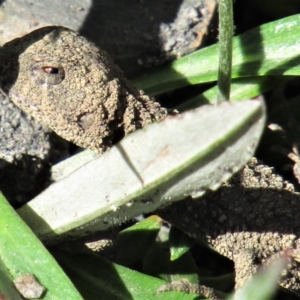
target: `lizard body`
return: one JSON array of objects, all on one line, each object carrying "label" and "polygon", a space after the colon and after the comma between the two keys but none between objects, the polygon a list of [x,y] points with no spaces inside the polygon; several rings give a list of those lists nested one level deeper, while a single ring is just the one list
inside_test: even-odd
[{"label": "lizard body", "polygon": [[109,148],[116,141],[125,135],[140,128],[153,121],[163,119],[167,113],[165,109],[138,90],[124,77],[122,72],[110,59],[104,51],[99,49],[83,37],[71,30],[63,27],[50,26],[38,29],[20,38],[10,41],[3,46],[0,53],[0,81],[2,89],[16,105],[42,123],[48,126],[62,137],[82,147],[102,152]]},{"label": "lizard body", "polygon": [[[102,152],[109,148],[118,138],[144,126],[152,121],[164,119],[167,111],[132,85],[112,62],[104,52],[70,29],[52,26],[39,29],[23,37],[12,41],[4,45],[0,53],[0,83],[3,90],[17,106],[51,128],[64,138],[82,147]],[[198,200],[189,200],[176,203],[162,211],[161,215],[196,239],[207,242],[222,254],[235,261],[236,287],[240,286],[256,271],[259,264],[268,260],[273,256],[288,248],[293,249],[294,256],[280,282],[282,286],[295,291],[300,290],[300,274],[297,254],[300,248],[300,196],[290,191],[283,181],[268,168],[253,162],[244,169],[243,173],[218,191]]]},{"label": "lizard body", "polygon": [[255,273],[260,265],[269,261],[288,249],[291,257],[288,267],[283,273],[280,282],[282,287],[295,291],[300,291],[300,197],[299,193],[293,192],[293,186],[286,182],[269,167],[258,163],[254,157],[250,163],[219,190],[208,194],[198,199],[190,199],[172,204],[161,211],[160,215],[165,219],[179,228],[196,240],[207,243],[223,255],[234,261],[235,265],[235,274],[236,288],[238,288]]}]

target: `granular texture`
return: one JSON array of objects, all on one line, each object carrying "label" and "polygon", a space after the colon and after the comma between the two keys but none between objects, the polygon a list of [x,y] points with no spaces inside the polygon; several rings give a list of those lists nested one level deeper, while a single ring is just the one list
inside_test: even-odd
[{"label": "granular texture", "polygon": [[248,165],[229,182],[225,184],[218,191],[210,193],[200,199],[191,199],[172,204],[160,212],[161,216],[197,240],[206,242],[215,248],[218,252],[234,261],[235,265],[236,287],[240,287],[251,275],[257,271],[258,266],[271,260],[287,249],[291,259],[287,268],[283,273],[280,283],[283,287],[296,291],[300,291],[299,253],[300,247],[300,194],[294,192],[292,185],[286,182],[269,167],[259,163],[253,158]]},{"label": "granular texture", "polygon": [[14,103],[30,115],[49,127],[62,137],[82,147],[102,152],[109,148],[115,142],[125,135],[138,129],[153,121],[163,119],[167,113],[166,109],[160,107],[158,103],[152,100],[141,91],[137,90],[123,75],[119,68],[113,64],[104,51],[100,50],[84,38],[72,30],[62,27],[51,26],[38,29],[23,37],[9,42],[2,47],[0,55],[0,79],[1,87]]}]

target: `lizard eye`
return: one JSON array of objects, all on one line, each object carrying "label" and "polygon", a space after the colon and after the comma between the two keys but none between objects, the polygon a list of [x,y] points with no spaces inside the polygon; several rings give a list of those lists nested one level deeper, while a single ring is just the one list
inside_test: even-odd
[{"label": "lizard eye", "polygon": [[64,69],[60,66],[41,66],[40,63],[36,63],[38,64],[34,64],[31,68],[31,72],[34,79],[39,85],[45,85],[43,84],[50,85],[57,85],[61,83],[64,79],[65,78],[65,74]]},{"label": "lizard eye", "polygon": [[59,72],[59,68],[47,66],[48,67],[43,67],[44,72],[50,74],[58,74]]}]

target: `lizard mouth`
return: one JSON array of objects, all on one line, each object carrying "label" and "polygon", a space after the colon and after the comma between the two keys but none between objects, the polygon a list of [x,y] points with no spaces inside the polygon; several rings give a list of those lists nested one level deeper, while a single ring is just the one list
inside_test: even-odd
[{"label": "lizard mouth", "polygon": [[21,97],[18,93],[11,91],[10,90],[8,94],[10,99],[20,108],[25,110],[29,109],[35,111],[39,111],[39,108],[34,104],[30,103],[30,102],[27,98],[23,97]]}]

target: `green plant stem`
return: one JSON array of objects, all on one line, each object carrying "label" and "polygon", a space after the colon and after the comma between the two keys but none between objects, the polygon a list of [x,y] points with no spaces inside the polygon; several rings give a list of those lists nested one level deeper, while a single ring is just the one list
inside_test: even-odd
[{"label": "green plant stem", "polygon": [[[246,78],[259,76],[264,77],[269,77],[270,75],[286,77],[289,76],[300,76],[300,59],[299,55],[300,41],[299,36],[300,16],[299,14],[280,19],[275,21],[250,30],[238,36],[233,37],[232,70],[231,77],[236,79],[242,77]],[[169,64],[150,70],[134,79],[135,85],[140,89],[144,90],[148,95],[153,96],[182,87],[189,85],[217,81],[218,69],[218,44],[214,44],[178,59]],[[253,89],[252,92],[244,94],[243,99],[253,98]],[[260,90],[260,85],[254,85],[259,95],[267,89]],[[271,85],[268,89],[273,88]]]},{"label": "green plant stem", "polygon": [[231,75],[232,55],[232,46],[233,24],[233,15],[232,0],[219,0],[219,59],[218,82],[218,102],[229,100],[230,94]]}]

